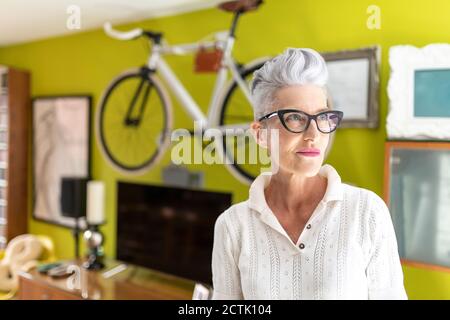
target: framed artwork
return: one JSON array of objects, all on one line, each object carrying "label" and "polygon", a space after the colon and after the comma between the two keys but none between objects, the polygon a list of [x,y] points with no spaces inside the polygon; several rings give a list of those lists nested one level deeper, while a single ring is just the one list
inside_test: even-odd
[{"label": "framed artwork", "polygon": [[422,48],[406,45],[390,47],[389,60],[391,73],[388,85],[389,111],[386,124],[388,137],[396,139],[431,140],[437,139],[450,140],[450,44],[431,44]]},{"label": "framed artwork", "polygon": [[[58,96],[56,97],[38,97],[33,99],[33,186],[34,190],[33,205],[33,217],[38,220],[72,228],[75,224],[74,219],[62,215],[62,207],[61,202],[63,181],[72,178],[90,178],[90,142],[91,96]],[[80,221],[81,226],[86,225],[84,216]]]},{"label": "framed artwork", "polygon": [[385,143],[385,174],[384,197],[391,213],[397,239],[399,253],[403,263],[430,268],[450,270],[450,173],[448,169],[450,165],[450,143],[443,142],[394,141],[390,141]]},{"label": "framed artwork", "polygon": [[328,86],[329,102],[333,109],[339,110],[344,112],[344,118],[340,127],[371,128],[377,128],[379,123],[379,62],[380,51],[378,46],[373,47],[342,51],[321,53],[326,61],[329,74]]}]

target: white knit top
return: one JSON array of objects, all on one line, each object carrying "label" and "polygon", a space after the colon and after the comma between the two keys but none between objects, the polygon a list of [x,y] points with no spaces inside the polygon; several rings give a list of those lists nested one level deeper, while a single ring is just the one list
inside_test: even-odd
[{"label": "white knit top", "polygon": [[270,175],[259,175],[250,187],[248,200],[234,205],[221,214],[216,221],[212,262],[213,284],[213,299],[408,299],[403,284],[403,275],[399,258],[396,239],[389,211],[384,201],[372,191],[342,183],[339,175],[333,167],[326,164],[321,167],[319,174],[327,178],[328,184],[324,197],[314,211],[296,243],[293,242],[266,203],[264,191],[270,180]]}]

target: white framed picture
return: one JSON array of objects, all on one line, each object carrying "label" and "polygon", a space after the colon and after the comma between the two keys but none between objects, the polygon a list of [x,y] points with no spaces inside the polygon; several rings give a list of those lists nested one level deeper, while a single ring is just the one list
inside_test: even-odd
[{"label": "white framed picture", "polygon": [[410,45],[402,45],[391,47],[389,51],[389,60],[391,71],[388,87],[389,109],[386,126],[388,138],[424,140],[450,140],[450,44],[431,44],[422,48],[418,48]]},{"label": "white framed picture", "polygon": [[361,128],[377,128],[379,123],[378,109],[379,83],[379,46],[365,48],[322,53],[327,65],[329,76],[327,87],[329,98],[329,102],[332,108],[344,112],[344,117],[340,127],[346,128],[352,127]]},{"label": "white framed picture", "polygon": [[[33,99],[33,185],[34,189],[33,214],[34,219],[72,228],[75,224],[75,219],[63,216],[61,201],[63,180],[69,178],[90,178],[90,130],[91,96],[53,96],[51,97],[38,97]],[[80,223],[85,225],[84,216]]]}]

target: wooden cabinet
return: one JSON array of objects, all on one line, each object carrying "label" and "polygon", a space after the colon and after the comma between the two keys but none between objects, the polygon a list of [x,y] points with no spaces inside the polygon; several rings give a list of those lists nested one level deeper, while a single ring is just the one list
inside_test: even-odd
[{"label": "wooden cabinet", "polygon": [[[125,264],[120,261],[105,259],[106,269],[95,271],[88,271],[81,267],[81,261],[73,261],[68,263],[78,266],[80,271],[80,282],[81,288],[73,289],[69,287],[69,283],[77,283],[76,281],[72,282],[67,278],[53,278],[49,276],[41,274],[35,268],[27,272],[19,272],[19,287],[18,298],[24,300],[72,300],[77,299],[100,300],[188,300],[192,299],[194,290],[196,283],[190,280],[163,273],[158,271],[129,264]],[[113,271],[123,266],[126,267],[119,272]]]},{"label": "wooden cabinet", "polygon": [[6,246],[7,242],[16,236],[27,232],[27,225],[28,195],[27,191],[28,171],[27,161],[28,159],[28,140],[30,121],[29,117],[31,105],[30,100],[30,74],[27,72],[4,66],[0,66],[0,249]]},{"label": "wooden cabinet", "polygon": [[80,296],[62,290],[55,287],[50,286],[44,282],[42,283],[31,278],[20,276],[19,279],[19,287],[20,285],[19,298],[21,300],[79,300],[82,298]]}]

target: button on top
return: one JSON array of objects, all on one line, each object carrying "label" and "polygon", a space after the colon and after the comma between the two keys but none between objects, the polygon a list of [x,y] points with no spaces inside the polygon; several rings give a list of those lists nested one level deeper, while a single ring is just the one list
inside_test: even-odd
[{"label": "button on top", "polygon": [[308,224],[306,228],[309,229],[311,229],[311,224]]},{"label": "button on top", "polygon": [[304,249],[305,247],[305,246],[302,242],[299,246],[300,249]]}]

